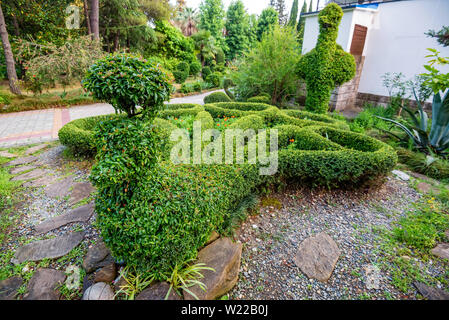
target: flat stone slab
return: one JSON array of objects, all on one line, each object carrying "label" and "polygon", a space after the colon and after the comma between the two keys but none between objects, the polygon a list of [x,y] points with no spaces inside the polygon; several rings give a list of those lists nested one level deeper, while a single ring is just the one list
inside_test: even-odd
[{"label": "flat stone slab", "polygon": [[[234,243],[228,238],[220,238],[200,251],[198,255],[197,263],[202,263],[216,271],[206,270],[200,271],[204,278],[200,280],[207,287],[206,291],[202,290],[199,286],[194,286],[188,289],[200,300],[213,300],[224,295],[232,289],[237,282],[240,268],[242,249],[242,243]],[[184,290],[184,300],[195,300],[195,297]]]},{"label": "flat stone slab", "polygon": [[74,248],[83,240],[84,236],[84,232],[74,232],[69,234],[46,240],[42,240],[30,243],[22,247],[17,250],[14,257],[11,261],[15,264],[19,264],[25,261],[40,261],[47,258],[52,259],[59,258],[67,254]]},{"label": "flat stone slab", "polygon": [[94,186],[89,182],[79,182],[81,183],[76,183],[73,187],[73,188],[69,202],[69,205],[73,205],[90,196],[95,190]]},{"label": "flat stone slab", "polygon": [[54,230],[71,223],[78,222],[87,222],[91,217],[94,212],[94,203],[90,203],[90,204],[80,207],[69,212],[65,214],[47,220],[40,224],[35,227],[37,233],[39,234],[46,233],[50,231]]},{"label": "flat stone slab", "polygon": [[50,173],[50,171],[42,169],[35,169],[35,170],[22,174],[11,179],[13,181],[24,181],[41,177]]},{"label": "flat stone slab", "polygon": [[38,160],[38,158],[34,156],[27,156],[29,157],[24,157],[13,160],[2,165],[5,167],[8,166],[14,166],[28,164],[34,162]]},{"label": "flat stone slab", "polygon": [[59,300],[62,294],[56,289],[62,285],[66,277],[63,271],[56,270],[52,269],[38,269],[33,276],[30,281],[28,285],[28,293],[24,296],[24,300]]},{"label": "flat stone slab", "polygon": [[431,250],[431,253],[436,256],[440,258],[449,260],[449,243],[441,243],[443,244],[438,244],[435,248]]},{"label": "flat stone slab", "polygon": [[17,277],[13,277],[0,281],[0,300],[14,300],[17,294],[17,290],[22,286],[23,282],[22,278],[15,276]]},{"label": "flat stone slab", "polygon": [[393,170],[392,173],[399,179],[403,181],[410,181],[410,176],[407,174],[401,171],[397,170]]},{"label": "flat stone slab", "polygon": [[[159,282],[155,284],[153,284],[148,288],[142,291],[136,298],[136,300],[158,301],[165,300],[165,298],[170,288],[169,284],[165,282]],[[175,293],[173,289],[172,289],[167,299],[168,300],[181,300],[181,298]]]},{"label": "flat stone slab", "polygon": [[55,198],[60,198],[65,196],[68,194],[69,190],[73,185],[74,181],[73,182],[73,177],[70,176],[60,181],[46,187],[44,191],[47,196]]},{"label": "flat stone slab", "polygon": [[340,255],[340,251],[337,245],[331,237],[323,232],[317,235],[306,239],[300,244],[295,260],[296,265],[309,277],[324,282],[328,281],[331,276]]},{"label": "flat stone slab", "polygon": [[8,151],[0,151],[0,157],[8,158],[12,158],[17,157],[17,155],[9,153]]},{"label": "flat stone slab", "polygon": [[10,170],[10,173],[14,175],[16,174],[20,174],[21,173],[32,169],[36,169],[36,166],[32,165],[24,165],[26,166],[15,167]]},{"label": "flat stone slab", "polygon": [[431,287],[424,284],[423,283],[415,282],[414,285],[423,296],[425,298],[429,300],[435,301],[438,300],[449,300],[449,292],[444,291],[440,289]]},{"label": "flat stone slab", "polygon": [[34,153],[47,147],[49,145],[45,144],[41,144],[43,145],[38,145],[30,148],[25,151],[25,155],[29,155],[34,154]]},{"label": "flat stone slab", "polygon": [[23,184],[23,187],[34,187],[47,186],[52,184],[58,178],[54,175],[46,175],[44,176],[43,176],[34,180],[28,181]]},{"label": "flat stone slab", "polygon": [[425,194],[434,193],[432,194],[438,195],[440,194],[440,190],[437,188],[428,183],[424,182],[420,182],[417,186],[417,190]]}]

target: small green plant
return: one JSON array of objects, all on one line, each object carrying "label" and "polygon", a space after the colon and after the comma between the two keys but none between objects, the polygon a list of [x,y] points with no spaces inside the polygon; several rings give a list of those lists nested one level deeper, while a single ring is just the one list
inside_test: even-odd
[{"label": "small green plant", "polygon": [[214,72],[206,77],[206,82],[207,82],[213,85],[213,87],[220,87],[221,77],[220,73]]},{"label": "small green plant", "polygon": [[212,72],[210,68],[211,67],[206,66],[204,68],[203,66],[202,73],[202,77],[205,82],[207,78],[211,73],[212,75]]},{"label": "small green plant", "polygon": [[120,288],[117,292],[115,296],[119,296],[120,294],[124,294],[128,300],[134,300],[137,295],[146,288],[151,285],[154,280],[154,275],[144,275],[140,273],[136,270],[130,267],[126,266],[120,272],[120,276],[125,280],[125,284],[120,286]]},{"label": "small green plant", "polygon": [[170,284],[170,288],[165,298],[167,300],[172,290],[174,290],[177,294],[181,295],[181,289],[192,295],[196,300],[200,300],[189,288],[196,286],[200,288],[204,291],[206,291],[206,286],[200,280],[204,277],[201,272],[207,270],[215,272],[213,268],[208,267],[203,263],[189,264],[195,260],[190,260],[181,265],[182,266],[175,265],[170,276],[167,280]]},{"label": "small green plant", "polygon": [[173,72],[176,82],[181,84],[185,82],[187,79],[189,75],[190,68],[188,64],[187,63],[182,61],[182,62],[179,63],[176,69],[177,70]]}]

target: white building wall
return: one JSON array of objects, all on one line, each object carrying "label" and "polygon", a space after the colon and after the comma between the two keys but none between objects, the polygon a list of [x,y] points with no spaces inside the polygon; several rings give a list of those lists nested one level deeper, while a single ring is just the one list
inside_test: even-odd
[{"label": "white building wall", "polygon": [[[383,86],[381,76],[388,72],[402,72],[408,78],[412,78],[416,75],[425,72],[423,66],[429,60],[425,57],[428,53],[427,48],[434,48],[441,52],[444,57],[449,57],[449,47],[442,47],[435,39],[427,37],[424,33],[431,29],[439,30],[445,25],[449,25],[449,0],[407,0],[379,4],[378,10],[360,8],[344,10],[344,15],[340,26],[337,42],[349,53],[355,23],[369,27],[364,51],[365,61],[359,87],[359,92],[380,95],[389,95]],[[306,21],[303,48],[303,53],[306,53],[315,47],[319,31],[317,15],[312,15],[307,17]],[[449,68],[441,71],[449,72]]]}]

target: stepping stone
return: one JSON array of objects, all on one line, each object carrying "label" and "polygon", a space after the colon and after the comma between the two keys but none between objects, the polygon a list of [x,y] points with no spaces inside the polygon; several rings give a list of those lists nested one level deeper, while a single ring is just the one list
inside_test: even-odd
[{"label": "stepping stone", "polygon": [[[165,298],[170,288],[169,284],[165,282],[158,282],[160,283],[153,284],[148,288],[142,291],[136,298],[136,300],[159,301],[165,300]],[[181,300],[181,297],[176,294],[172,288],[167,300]]]},{"label": "stepping stone", "polygon": [[[208,246],[201,250],[198,254],[198,258],[197,263],[203,263],[208,267],[212,268],[216,271],[207,270],[201,271],[204,278],[200,280],[204,283],[207,289],[204,291],[198,286],[194,286],[188,289],[201,300],[213,300],[224,295],[234,287],[238,280],[239,271],[241,262],[242,244],[240,243],[234,243],[228,238],[220,238]],[[184,291],[184,300],[196,300],[193,296],[186,291]]]},{"label": "stepping stone", "polygon": [[95,190],[94,186],[89,182],[82,182],[80,183],[76,183],[73,187],[73,188],[69,202],[70,207],[71,206],[90,196]]},{"label": "stepping stone", "polygon": [[17,290],[22,286],[23,282],[22,278],[15,276],[17,277],[13,277],[0,281],[0,300],[14,300],[17,294]]},{"label": "stepping stone", "polygon": [[438,245],[433,249],[431,251],[432,254],[440,258],[449,260],[449,243],[443,243]]},{"label": "stepping stone", "polygon": [[422,174],[414,172],[411,172],[410,175],[415,178],[418,179],[420,179],[432,184],[437,185],[441,184],[436,180],[428,177]]},{"label": "stepping stone", "polygon": [[66,278],[66,276],[63,271],[61,271],[50,269],[41,269],[43,268],[37,270],[31,279],[28,285],[28,293],[24,296],[24,300],[60,300],[61,294],[57,288],[61,286]]},{"label": "stepping stone", "polygon": [[11,168],[10,173],[14,175],[17,174],[36,168],[36,166],[32,165],[26,165],[24,166]]},{"label": "stepping stone", "polygon": [[35,228],[38,234],[46,233],[53,230],[57,229],[65,225],[76,222],[87,222],[91,217],[94,211],[94,203],[90,203],[90,204],[80,207],[69,212],[65,214],[49,219],[38,225]]},{"label": "stepping stone", "polygon": [[82,300],[114,300],[114,293],[110,286],[108,284],[101,282],[99,282],[88,288],[84,293]]},{"label": "stepping stone", "polygon": [[418,191],[425,194],[428,194],[432,192],[433,194],[438,195],[440,194],[440,190],[438,188],[434,187],[430,184],[425,182],[422,182],[417,185],[417,187]]},{"label": "stepping stone", "polygon": [[15,166],[19,165],[28,164],[34,162],[38,160],[38,158],[34,156],[30,156],[28,157],[24,157],[13,160],[2,165],[5,167],[8,166]]},{"label": "stepping stone", "polygon": [[116,266],[113,262],[108,265],[100,269],[95,275],[94,281],[95,283],[100,282],[110,283],[114,281],[116,277]]},{"label": "stepping stone", "polygon": [[25,261],[40,261],[47,258],[52,259],[59,258],[66,255],[82,241],[84,237],[84,232],[74,232],[69,234],[46,240],[42,240],[31,243],[26,245],[22,247],[17,250],[14,257],[11,261],[15,264],[19,264]]},{"label": "stepping stone", "polygon": [[25,155],[30,155],[38,151],[47,147],[49,145],[45,144],[43,144],[41,145],[36,146],[29,148],[30,149],[26,150]]},{"label": "stepping stone", "polygon": [[324,282],[328,281],[331,276],[340,255],[340,251],[337,245],[331,237],[323,232],[317,235],[306,239],[300,244],[295,260],[296,265],[309,277]]},{"label": "stepping stone", "polygon": [[22,174],[11,179],[13,181],[24,181],[41,177],[50,173],[52,171],[40,169],[35,169],[35,170]]},{"label": "stepping stone", "polygon": [[89,249],[85,257],[82,265],[86,272],[86,273],[90,273],[98,269],[106,266],[115,261],[114,260],[111,255],[110,250],[106,246],[102,240]]},{"label": "stepping stone", "polygon": [[47,186],[53,183],[58,178],[54,175],[47,175],[37,179],[26,182],[23,185],[23,187],[34,187]]},{"label": "stepping stone", "polygon": [[403,172],[398,170],[395,170],[391,172],[399,179],[403,181],[410,181],[410,176],[407,174]]},{"label": "stepping stone", "polygon": [[12,158],[17,157],[17,155],[9,153],[8,151],[0,151],[0,157],[8,158]]},{"label": "stepping stone", "polygon": [[74,182],[72,176],[70,176],[60,181],[46,187],[44,191],[47,196],[56,198],[60,198],[65,197],[68,193]]},{"label": "stepping stone", "polygon": [[449,300],[449,292],[444,291],[440,289],[431,287],[424,284],[423,283],[415,282],[414,284],[417,289],[418,289],[419,293],[423,295],[423,297],[429,300],[435,301],[438,300]]}]

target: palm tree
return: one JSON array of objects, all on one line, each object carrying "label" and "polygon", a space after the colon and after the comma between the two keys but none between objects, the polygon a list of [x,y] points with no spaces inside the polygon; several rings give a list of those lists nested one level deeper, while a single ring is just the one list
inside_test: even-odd
[{"label": "palm tree", "polygon": [[184,10],[180,12],[179,13],[176,19],[176,21],[181,29],[184,35],[187,36],[191,36],[195,33],[197,32],[197,27],[199,19],[198,13],[197,13],[196,9],[188,8],[184,8]]},{"label": "palm tree", "polygon": [[21,95],[21,91],[18,85],[18,80],[16,71],[15,67],[15,63],[11,47],[9,40],[9,36],[6,28],[6,24],[1,6],[1,0],[0,3],[0,35],[3,46],[6,63],[8,79],[11,92],[18,95]]},{"label": "palm tree", "polygon": [[217,50],[216,42],[215,38],[211,35],[210,31],[202,30],[192,36],[195,43],[195,52],[199,55],[201,62],[202,66],[204,66],[206,61],[210,59],[214,59],[218,49]]}]

